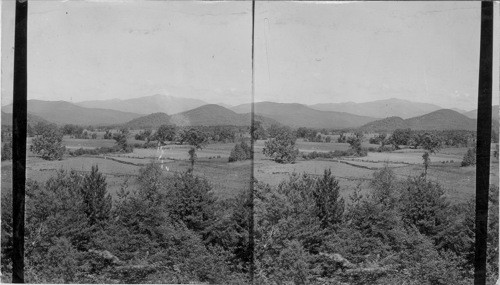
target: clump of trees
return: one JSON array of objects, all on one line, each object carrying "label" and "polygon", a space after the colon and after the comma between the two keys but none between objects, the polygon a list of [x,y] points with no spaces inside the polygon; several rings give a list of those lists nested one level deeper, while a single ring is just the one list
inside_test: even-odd
[{"label": "clump of trees", "polygon": [[111,131],[112,130],[106,130],[104,135],[103,138],[104,139],[113,139],[113,135]]},{"label": "clump of trees", "polygon": [[393,145],[395,149],[399,149],[401,144],[402,145],[408,145],[408,143],[412,136],[412,132],[410,128],[406,129],[397,129],[394,131],[389,139],[389,143]]},{"label": "clump of trees", "polygon": [[[246,194],[220,201],[213,196],[211,185],[204,179],[189,173],[180,173],[167,177],[157,165],[151,164],[141,170],[132,190],[125,183],[112,200],[107,190],[106,180],[95,165],[87,174],[80,174],[74,171],[61,171],[42,185],[31,180],[27,180],[26,211],[26,239],[25,278],[28,283],[205,283],[248,284],[248,228],[249,212]],[[12,249],[12,193],[2,192],[2,281],[10,281],[12,270],[11,263]]]},{"label": "clump of trees", "polygon": [[129,134],[129,130],[125,128],[121,128],[119,132],[113,134],[113,138],[116,142],[115,147],[117,151],[126,152],[124,153],[129,153],[133,151],[133,147],[127,143],[127,138]]},{"label": "clump of trees", "polygon": [[[346,203],[340,198],[337,181],[329,172],[316,179],[307,175],[293,174],[276,187],[257,182],[255,206],[256,283],[269,284],[278,283],[307,284],[470,284],[473,279],[474,229],[474,200],[452,205],[448,200],[440,184],[427,180],[423,177],[397,178],[390,168],[386,167],[374,173],[368,192],[361,194],[361,189],[357,188]],[[498,187],[492,186],[490,201],[491,212],[489,219],[488,244],[492,246],[488,254],[488,280],[492,284],[496,281],[498,266],[498,196]]]},{"label": "clump of trees", "polygon": [[263,150],[263,154],[268,157],[272,158],[275,162],[282,163],[295,163],[296,158],[299,152],[295,145],[296,141],[296,137],[290,129],[286,127],[282,127],[274,129],[270,133],[271,138],[265,142],[265,146]]},{"label": "clump of trees", "polygon": [[1,148],[1,160],[3,161],[12,159],[12,131],[11,127],[7,126],[1,126],[1,143],[2,141]]},{"label": "clump of trees", "polygon": [[229,158],[229,162],[241,161],[251,159],[251,147],[244,141],[240,142],[242,143],[236,144],[235,145],[233,149],[232,148]]},{"label": "clump of trees", "polygon": [[430,165],[430,154],[437,152],[441,147],[441,141],[434,135],[429,133],[425,133],[420,136],[420,143],[425,151],[423,155],[422,155],[424,167],[424,174],[423,172],[424,177],[426,177],[428,168]]},{"label": "clump of trees", "polygon": [[[253,134],[252,138],[254,141],[259,140],[264,140],[268,138],[268,136],[267,132],[262,125],[262,122],[258,121],[254,121],[253,128]],[[252,131],[251,134],[252,136]]]},{"label": "clump of trees", "polygon": [[369,143],[372,144],[380,144],[381,146],[385,146],[387,143],[387,134],[385,133],[381,133],[376,136],[369,139]]},{"label": "clump of trees", "polygon": [[154,136],[155,140],[163,144],[168,141],[174,141],[176,137],[177,130],[176,126],[172,125],[161,125],[155,133]]},{"label": "clump of trees", "polygon": [[189,156],[189,160],[191,164],[191,168],[190,171],[193,171],[195,162],[197,159],[196,151],[203,148],[208,142],[206,134],[194,128],[192,128],[179,133],[179,140],[180,144],[186,143],[192,146],[188,152]]},{"label": "clump of trees", "polygon": [[355,134],[347,139],[347,143],[349,143],[351,149],[354,151],[355,155],[360,156],[365,156],[367,155],[367,151],[362,146],[363,137],[363,133],[359,132],[356,132]]},{"label": "clump of trees", "polygon": [[339,135],[338,139],[337,140],[338,143],[346,143],[347,139],[347,138],[344,132],[341,132]]},{"label": "clump of trees", "polygon": [[146,129],[136,134],[134,137],[137,140],[145,141],[149,142],[151,139],[152,134],[152,130],[150,129]]},{"label": "clump of trees", "polygon": [[462,161],[461,164],[462,167],[474,165],[476,164],[476,148],[469,148],[464,156]]},{"label": "clump of trees", "polygon": [[35,132],[36,136],[34,137],[30,146],[30,150],[36,154],[40,155],[42,159],[49,160],[61,160],[65,151],[65,148],[62,144],[63,135],[56,125],[41,123],[41,122],[36,125]]},{"label": "clump of trees", "polygon": [[10,141],[2,143],[1,156],[1,160],[3,161],[7,160],[11,160],[12,158],[12,141]]},{"label": "clump of trees", "polygon": [[413,130],[409,129],[396,129],[393,133],[387,140],[388,143],[393,145],[397,149],[399,149],[401,145],[409,146],[413,148],[424,147],[425,143],[429,143],[429,138],[443,146],[454,147],[462,147],[469,146],[474,143],[475,137],[475,132],[459,130],[439,130],[429,131],[419,130],[421,131]]}]

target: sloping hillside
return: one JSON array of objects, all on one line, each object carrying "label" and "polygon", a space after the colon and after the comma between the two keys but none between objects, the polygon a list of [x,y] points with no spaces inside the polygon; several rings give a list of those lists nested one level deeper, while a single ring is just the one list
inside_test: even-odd
[{"label": "sloping hillside", "polygon": [[182,112],[196,108],[208,104],[202,100],[187,98],[183,98],[158,94],[156,95],[148,96],[130,99],[117,99],[105,100],[85,101],[76,104],[80,106],[90,108],[101,108],[121,111],[124,112],[131,112],[141,114],[148,114],[162,112],[162,113],[173,114]]},{"label": "sloping hillside", "polygon": [[155,129],[164,124],[171,124],[170,121],[170,116],[165,113],[154,113],[149,115],[148,115],[137,118],[130,121],[125,124],[125,127],[132,129],[143,129],[148,128]]},{"label": "sloping hillside", "polygon": [[171,122],[179,126],[203,126],[226,125],[233,125],[237,126],[250,125],[250,119],[247,120],[242,116],[230,110],[218,105],[213,104],[209,104],[188,111],[172,115],[171,118]]},{"label": "sloping hillside", "polygon": [[308,107],[318,110],[327,111],[346,112],[351,114],[374,117],[375,118],[400,117],[404,119],[422,115],[441,109],[442,107],[433,104],[414,102],[406,100],[391,98],[391,99],[371,101],[372,102],[356,103],[352,102],[338,103],[326,103],[311,105]]},{"label": "sloping hillside", "polygon": [[[31,114],[28,113],[27,116],[27,124],[32,126],[35,125],[40,122],[49,123],[48,121],[38,116]],[[7,113],[2,111],[1,114],[1,124],[4,125],[12,125],[12,113]]]},{"label": "sloping hillside", "polygon": [[[156,128],[163,124],[174,124],[178,126],[220,126],[224,125],[243,126],[250,126],[251,122],[251,116],[249,113],[243,114],[238,114],[221,106],[213,104],[209,104],[191,110],[170,116],[164,113],[155,113],[135,119],[127,123],[126,126],[133,129],[146,128]],[[277,124],[277,122],[271,119],[262,116],[256,115],[255,120],[262,122],[264,127],[268,127],[272,124]]]},{"label": "sloping hillside", "polygon": [[[294,103],[259,102],[254,105],[255,109],[255,113],[273,119],[282,124],[292,127],[330,128],[334,128],[338,129],[345,128],[354,128],[375,120],[375,118],[355,115],[343,112],[334,112],[314,110],[305,105]],[[244,104],[232,108],[233,111],[238,112],[248,111],[250,108],[250,104]]]},{"label": "sloping hillside", "polygon": [[464,115],[449,109],[442,109],[420,116],[411,118],[404,120],[398,117],[393,117],[375,121],[361,127],[360,130],[367,131],[382,131],[391,132],[399,128],[410,128],[414,130],[469,130],[473,131],[476,130],[476,120],[469,118]]},{"label": "sloping hillside", "polygon": [[[499,105],[496,105],[492,106],[492,120],[495,121],[499,121]],[[466,116],[473,119],[477,119],[477,114],[478,110],[476,109],[463,113]]]},{"label": "sloping hillside", "polygon": [[455,111],[448,109],[440,109],[442,110],[435,111],[425,115],[412,118],[406,120],[410,128],[417,130],[476,130],[476,120],[468,118],[468,117]]},{"label": "sloping hillside", "polygon": [[403,119],[399,117],[390,117],[388,118],[387,118],[368,123],[359,128],[361,131],[368,132],[386,132],[390,130],[401,129],[409,128],[408,123]]},{"label": "sloping hillside", "polygon": [[[32,100],[28,100],[28,113],[38,116],[49,121],[60,125],[67,124],[90,125],[105,125],[120,124],[141,116],[139,114],[123,112],[114,110],[95,108],[86,108],[64,101],[52,101]],[[9,106],[2,107],[2,111],[10,113],[12,109],[12,105],[7,105]]]}]

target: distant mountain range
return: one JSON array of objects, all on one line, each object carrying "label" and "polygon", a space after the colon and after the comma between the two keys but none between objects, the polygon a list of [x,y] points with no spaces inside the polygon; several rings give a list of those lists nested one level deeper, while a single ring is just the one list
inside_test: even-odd
[{"label": "distant mountain range", "polygon": [[421,103],[392,98],[390,99],[373,101],[369,102],[361,103],[348,102],[342,103],[325,103],[312,105],[308,106],[313,109],[325,111],[345,112],[356,115],[365,116],[376,118],[385,118],[395,116],[405,119],[426,114],[444,108],[433,104]]},{"label": "distant mountain range", "polygon": [[476,130],[477,125],[477,121],[455,111],[450,109],[442,109],[424,115],[406,119],[399,117],[391,117],[371,122],[361,127],[360,130],[365,131],[378,131],[391,132],[395,130],[395,129],[410,128],[414,130],[468,130],[472,131]]},{"label": "distant mountain range", "polygon": [[196,108],[208,104],[208,103],[201,100],[188,98],[182,98],[171,96],[157,94],[155,95],[130,99],[119,99],[103,100],[87,101],[76,103],[79,106],[89,108],[97,108],[110,109],[125,112],[129,112],[141,114],[149,114],[161,112],[169,114],[175,114]]},{"label": "distant mountain range", "polygon": [[[120,124],[141,116],[140,114],[100,108],[86,108],[64,101],[54,101],[28,100],[28,113],[34,115],[38,116],[50,122],[61,125],[68,124],[91,125],[107,125]],[[8,113],[12,113],[12,105],[9,105],[2,107],[2,111]]]},{"label": "distant mountain range", "polygon": [[[169,115],[165,113],[155,113],[134,119],[126,123],[125,126],[133,129],[144,128],[156,128],[163,124],[174,124],[178,126],[215,126],[222,125],[245,126],[250,126],[251,122],[251,117],[250,113],[239,114],[224,107],[214,104],[208,104],[197,108],[173,115]],[[276,121],[262,116],[256,115],[254,120],[261,121],[264,127],[268,127],[272,124],[279,124]]]},{"label": "distant mountain range", "polygon": [[[250,125],[250,114],[251,104],[244,104],[232,107],[222,104],[206,104],[202,100],[179,98],[161,95],[156,95],[126,100],[108,100],[83,102],[76,104],[64,101],[28,100],[28,118],[29,122],[45,121],[61,125],[68,124],[91,125],[99,126],[110,125],[124,125],[134,128],[148,127],[153,128],[165,123],[183,126],[194,125],[212,126],[219,125],[227,125],[246,126]],[[349,129],[360,128],[364,130],[378,130],[389,131],[399,128],[426,129],[456,129],[475,130],[476,124],[477,111],[473,110],[462,114],[456,110],[446,109],[439,109],[415,116],[405,117],[412,112],[420,113],[427,109],[441,108],[437,105],[417,103],[396,99],[390,99],[363,103],[319,104],[312,106],[294,103],[258,102],[254,104],[255,110],[255,119],[262,122],[265,127],[274,124],[280,124],[292,127],[303,127],[337,129]],[[2,107],[2,124],[12,124],[12,104]],[[389,116],[382,119],[372,116],[352,114],[346,111],[369,114],[379,116],[390,111]],[[186,110],[174,113],[161,112],[141,113],[148,112],[148,108],[152,110]],[[498,126],[498,104],[493,111],[494,126]],[[343,106],[342,111],[321,111],[313,108],[337,108]],[[128,112],[117,110],[112,108],[132,108],[133,104],[135,112]],[[82,106],[91,106],[99,101],[99,108]],[[393,114],[407,114],[403,117]],[[353,106],[360,107],[358,111]],[[414,111],[409,111],[413,105]]]},{"label": "distant mountain range", "polygon": [[[255,113],[275,120],[281,124],[293,127],[329,128],[356,128],[376,119],[371,117],[355,115],[345,112],[321,111],[313,109],[305,105],[294,103],[259,102],[254,104],[254,108]],[[236,106],[230,109],[238,113],[248,112],[252,104],[244,104]]]}]

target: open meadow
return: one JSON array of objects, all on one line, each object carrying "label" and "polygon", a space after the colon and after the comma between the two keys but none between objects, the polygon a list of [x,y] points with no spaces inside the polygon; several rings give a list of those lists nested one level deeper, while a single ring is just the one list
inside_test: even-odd
[{"label": "open meadow", "polygon": [[[422,162],[423,149],[403,149],[391,152],[370,152],[364,157],[348,157],[306,160],[300,156],[294,164],[280,164],[263,155],[264,140],[259,140],[254,144],[255,162],[255,178],[259,181],[273,185],[277,185],[293,173],[304,173],[315,176],[322,175],[325,169],[330,169],[341,185],[341,195],[347,198],[357,186],[364,192],[368,191],[373,172],[385,166],[392,168],[397,176],[402,178],[420,175],[424,170]],[[89,172],[92,165],[98,165],[100,171],[106,176],[109,191],[113,196],[124,184],[133,189],[140,168],[150,163],[160,164],[166,173],[183,172],[190,168],[188,152],[189,145],[166,145],[161,152],[154,148],[135,148],[132,153],[118,153],[102,155],[73,157],[67,156],[58,161],[46,161],[29,152],[27,162],[27,177],[41,182],[45,181],[59,170],[74,170],[81,173]],[[196,152],[197,156],[194,169],[194,173],[207,179],[212,184],[214,193],[220,198],[233,197],[250,186],[251,161],[228,162],[228,158],[234,143],[218,143],[207,145]],[[452,201],[464,201],[475,194],[475,166],[461,167],[460,163],[468,148],[445,148],[431,155],[431,163],[428,170],[428,178],[441,184]],[[297,146],[300,153],[319,152],[326,152],[338,150],[345,151],[350,147],[348,143],[326,143],[297,140]],[[114,145],[114,140],[96,139],[82,139],[64,138],[63,143],[68,149],[110,147]],[[2,189],[9,189],[12,183],[11,178],[12,167],[10,161],[3,161],[2,166]],[[490,183],[498,185],[498,159],[493,157]]]},{"label": "open meadow", "polygon": [[[99,169],[106,177],[109,192],[114,196],[120,188],[126,185],[131,189],[136,185],[136,178],[140,168],[150,163],[160,164],[166,173],[184,172],[190,168],[188,152],[190,146],[182,145],[172,145],[164,148],[162,160],[157,159],[160,153],[157,149],[134,149],[133,153],[120,154],[122,153],[87,156],[66,156],[61,160],[50,161],[44,160],[28,151],[27,158],[27,178],[42,182],[53,176],[60,170],[74,170],[80,173],[88,173],[93,165],[97,165]],[[210,144],[198,151],[193,174],[206,178],[212,185],[214,194],[220,198],[230,198],[249,188],[251,167],[250,161],[228,163],[228,157],[234,144],[226,143]],[[63,143],[68,149],[110,147],[114,145],[114,140],[99,139],[95,140],[85,139],[74,139],[64,138]],[[12,161],[2,161],[2,191],[10,190],[12,186]]]},{"label": "open meadow", "polygon": [[[258,141],[255,145],[255,176],[257,180],[273,185],[277,185],[292,173],[305,173],[315,176],[322,175],[325,169],[331,169],[333,175],[338,178],[341,189],[341,195],[345,198],[352,194],[355,188],[359,186],[362,193],[367,193],[369,189],[369,183],[375,170],[380,169],[386,165],[391,168],[400,179],[418,176],[424,171],[422,156],[424,151],[420,149],[403,149],[391,152],[370,152],[364,157],[346,157],[330,159],[320,159],[306,160],[299,157],[294,164],[278,164],[262,154],[264,146],[264,141]],[[445,148],[430,156],[431,161],[427,176],[429,180],[439,182],[445,190],[449,200],[456,202],[462,202],[474,196],[475,192],[475,166],[462,167],[461,162],[465,153],[467,152],[467,148]],[[300,153],[317,152],[326,152],[338,150],[345,150],[350,146],[345,143],[322,143],[298,141],[297,146]],[[490,184],[499,185],[498,173],[499,169],[498,159],[491,156],[491,162]]]}]

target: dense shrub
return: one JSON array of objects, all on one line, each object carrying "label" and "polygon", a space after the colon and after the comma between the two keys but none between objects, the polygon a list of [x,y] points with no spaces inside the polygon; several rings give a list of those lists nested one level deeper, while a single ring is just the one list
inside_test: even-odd
[{"label": "dense shrub", "polygon": [[[317,213],[335,213],[335,206],[339,201],[335,179],[313,178],[307,175],[293,174],[275,187],[260,183],[256,184],[255,205],[256,279],[258,283],[267,284],[291,283],[295,284],[470,284],[473,279],[474,233],[474,200],[452,206],[447,199],[441,186],[420,176],[399,180],[390,168],[386,167],[373,174],[369,191],[362,195],[359,186],[355,191],[342,215],[325,215],[335,219],[325,219]],[[498,187],[494,187],[491,191],[488,243],[488,284],[493,284],[497,278],[498,260]],[[327,191],[315,192],[314,185],[330,185]],[[336,221],[334,227],[325,227],[323,221]],[[329,195],[337,198],[327,202]],[[325,204],[332,209],[324,212]]]},{"label": "dense shrub", "polygon": [[249,146],[243,141],[239,144],[236,144],[232,150],[231,151],[229,158],[229,162],[241,161],[244,160],[251,159],[251,150]]},{"label": "dense shrub", "polygon": [[364,148],[362,148],[358,154],[354,149],[349,149],[344,151],[338,150],[326,152],[319,152],[315,151],[307,153],[302,153],[302,158],[307,159],[314,159],[318,158],[329,159],[338,158],[346,156],[366,156],[367,154],[368,149]]},{"label": "dense shrub", "polygon": [[131,145],[127,145],[125,149],[123,149],[116,145],[112,147],[101,147],[92,149],[88,149],[80,148],[73,151],[71,150],[67,153],[72,156],[93,155],[98,155],[103,154],[120,152],[125,153],[129,153],[133,151],[133,147]]},{"label": "dense shrub", "polygon": [[63,135],[57,127],[56,125],[48,124],[44,124],[42,123],[37,125],[36,137],[32,139],[32,143],[30,146],[30,150],[35,153],[39,155],[46,160],[61,160],[64,153],[65,148],[62,144]]},{"label": "dense shrub", "polygon": [[290,129],[283,127],[275,129],[269,134],[274,136],[265,142],[265,146],[263,150],[263,154],[268,157],[270,157],[275,161],[279,163],[295,163],[296,158],[299,152],[296,146],[296,137]]},{"label": "dense shrub", "polygon": [[[27,180],[26,211],[26,241],[25,276],[28,283],[183,283],[248,284],[248,213],[246,200],[239,196],[220,203],[214,198],[210,184],[204,179],[188,173],[181,173],[167,178],[157,165],[150,164],[139,172],[137,187],[129,190],[125,183],[117,193],[116,200],[112,201],[108,193],[105,177],[94,166],[88,174],[60,171],[43,185]],[[12,245],[12,193],[2,192],[2,281],[10,281],[12,273],[11,261]]]},{"label": "dense shrub", "polygon": [[152,130],[148,129],[147,129],[143,131],[142,131],[134,136],[135,139],[138,140],[145,141],[149,141],[151,139],[152,135]]},{"label": "dense shrub", "polygon": [[463,158],[462,163],[461,161],[461,166],[468,166],[475,165],[476,163],[476,149],[474,148],[469,148]]},{"label": "dense shrub", "polygon": [[394,146],[390,145],[385,145],[381,146],[377,148],[377,152],[390,152],[395,150]]},{"label": "dense shrub", "polygon": [[2,144],[1,155],[1,160],[3,161],[7,160],[11,160],[12,158],[12,141],[9,141]]}]

